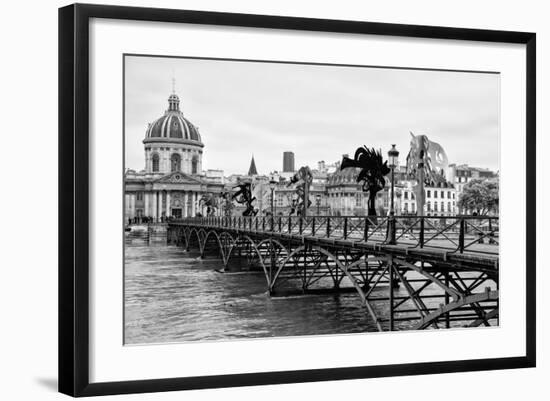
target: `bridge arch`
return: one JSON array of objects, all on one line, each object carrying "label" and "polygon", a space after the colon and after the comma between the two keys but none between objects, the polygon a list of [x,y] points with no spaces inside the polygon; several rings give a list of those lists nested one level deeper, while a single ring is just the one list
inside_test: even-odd
[{"label": "bridge arch", "polygon": [[225,259],[224,250],[218,234],[215,230],[211,230],[205,233],[200,247],[200,251],[201,257],[204,257],[204,253],[209,239],[213,236],[214,241],[213,242],[218,245],[218,248],[222,257],[222,260]]},{"label": "bridge arch", "polygon": [[195,239],[197,245],[200,251],[201,245],[201,238],[199,232],[199,230],[193,227],[188,230],[187,237],[187,250],[188,248],[188,251],[192,244],[192,240]]},{"label": "bridge arch", "polygon": [[400,265],[416,272],[424,277],[439,287],[453,298],[453,301],[458,301],[463,295],[458,291],[445,285],[442,281],[437,278],[420,267],[413,264],[402,259],[398,258],[393,258],[393,262],[398,265]]},{"label": "bridge arch", "polygon": [[[446,305],[442,305],[439,309],[420,319],[420,320],[412,329],[420,330],[424,329],[436,322],[439,318],[447,313],[462,307],[480,302],[498,300],[499,296],[499,291],[485,291],[485,292],[469,295]],[[491,317],[484,316],[486,317],[479,322],[480,324],[489,319],[498,316],[498,309],[497,309],[490,312],[489,313]],[[474,322],[476,325],[479,319]]]},{"label": "bridge arch", "polygon": [[[338,257],[329,251],[319,246],[313,246],[309,247],[305,246],[301,246],[292,251],[288,255],[280,264],[269,287],[270,291],[273,291],[279,276],[287,263],[295,256],[306,250],[311,250],[321,254],[333,261],[338,269],[343,272],[355,289],[361,300],[361,305],[366,307],[368,312],[375,323],[379,331],[383,330],[380,322],[364,291],[363,290],[357,280],[349,271],[349,266],[345,266],[339,259]],[[352,263],[355,264],[359,263],[359,261]],[[383,258],[375,258],[379,260]]]},{"label": "bridge arch", "polygon": [[269,274],[265,265],[264,260],[259,249],[259,246],[261,243],[257,245],[254,241],[250,236],[241,234],[237,236],[237,237],[233,239],[233,244],[229,248],[226,254],[226,258],[224,261],[224,265],[227,265],[234,251],[237,247],[239,240],[243,240],[250,243],[252,249],[257,256],[269,286],[270,279]]}]

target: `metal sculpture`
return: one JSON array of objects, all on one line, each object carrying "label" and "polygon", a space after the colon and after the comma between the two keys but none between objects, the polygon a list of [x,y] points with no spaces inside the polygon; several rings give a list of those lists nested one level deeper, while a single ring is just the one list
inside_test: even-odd
[{"label": "metal sculpture", "polygon": [[390,173],[390,169],[387,165],[387,161],[383,161],[382,155],[380,150],[377,151],[373,148],[368,148],[364,146],[357,149],[353,159],[344,156],[340,167],[340,171],[346,168],[353,168],[360,169],[356,179],[357,182],[362,182],[362,190],[369,193],[368,206],[368,216],[376,216],[376,208],[375,206],[376,194],[384,188],[386,180],[383,177]]},{"label": "metal sculpture", "polygon": [[295,208],[291,206],[291,215],[296,209],[297,215],[305,217],[307,216],[307,209],[311,206],[312,202],[309,198],[309,189],[313,180],[313,174],[308,166],[304,166],[299,169],[290,180],[290,182],[287,186],[297,184],[295,190],[297,196]]},{"label": "metal sculpture", "polygon": [[206,216],[213,216],[215,215],[218,208],[218,200],[214,195],[209,193],[210,194],[203,194],[199,201],[199,206],[200,204],[201,208],[205,208],[206,206]]},{"label": "metal sculpture", "polygon": [[424,185],[435,186],[441,183],[446,183],[446,179],[445,175],[448,167],[448,161],[447,156],[442,146],[435,142],[430,141],[426,135],[415,135],[411,132],[410,150],[406,160],[407,165],[406,170],[408,177],[413,179],[417,182],[413,187],[417,205],[417,215],[421,216],[424,212],[425,196]]},{"label": "metal sculpture", "polygon": [[223,215],[226,216],[231,216],[233,211],[234,207],[232,200],[231,193],[227,191],[223,191],[220,195],[222,206],[221,204]]},{"label": "metal sculpture", "polygon": [[254,216],[258,213],[258,209],[255,209],[252,203],[257,198],[252,196],[252,190],[250,182],[246,182],[233,187],[233,189],[238,188],[238,190],[233,194],[231,199],[236,201],[237,203],[245,205],[245,210],[242,215],[245,216]]},{"label": "metal sculpture", "polygon": [[289,203],[288,201],[289,207],[289,216],[292,216],[296,211],[298,203],[298,200],[294,198],[290,197],[289,198]]}]

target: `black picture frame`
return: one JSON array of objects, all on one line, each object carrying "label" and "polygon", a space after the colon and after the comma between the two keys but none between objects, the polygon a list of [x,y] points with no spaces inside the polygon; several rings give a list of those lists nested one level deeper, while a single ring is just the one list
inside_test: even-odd
[{"label": "black picture frame", "polygon": [[[87,396],[273,384],[351,379],[534,367],[536,363],[536,295],[535,291],[536,269],[536,151],[536,33],[470,29],[349,21],[163,9],[76,4],[59,9],[59,292],[59,391],[72,396]],[[98,18],[280,29],[476,41],[524,44],[526,48],[526,205],[526,354],[518,357],[388,365],[222,375],[115,382],[89,383],[89,222],[89,131],[89,85],[89,22],[91,18]]]}]

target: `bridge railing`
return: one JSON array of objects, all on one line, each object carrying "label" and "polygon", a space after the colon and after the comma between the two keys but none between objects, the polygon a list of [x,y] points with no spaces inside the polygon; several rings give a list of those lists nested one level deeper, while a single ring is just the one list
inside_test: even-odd
[{"label": "bridge railing", "polygon": [[[295,216],[226,216],[222,217],[195,217],[176,220],[172,223],[179,224],[184,223],[203,226],[224,228],[255,232],[270,232],[337,239],[372,242],[391,245],[402,245],[411,248],[439,248],[463,253],[468,252],[491,254],[498,254],[499,238],[499,218],[486,216],[429,217],[425,216],[310,216],[305,217]],[[395,230],[395,235],[391,235],[391,230]]]}]

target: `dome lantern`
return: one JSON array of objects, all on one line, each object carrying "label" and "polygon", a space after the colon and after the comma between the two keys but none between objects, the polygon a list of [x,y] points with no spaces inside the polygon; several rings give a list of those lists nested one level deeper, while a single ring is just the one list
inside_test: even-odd
[{"label": "dome lantern", "polygon": [[169,107],[168,111],[173,111],[178,112],[180,111],[179,106],[180,101],[178,96],[174,93],[172,93],[169,97],[168,99]]}]

